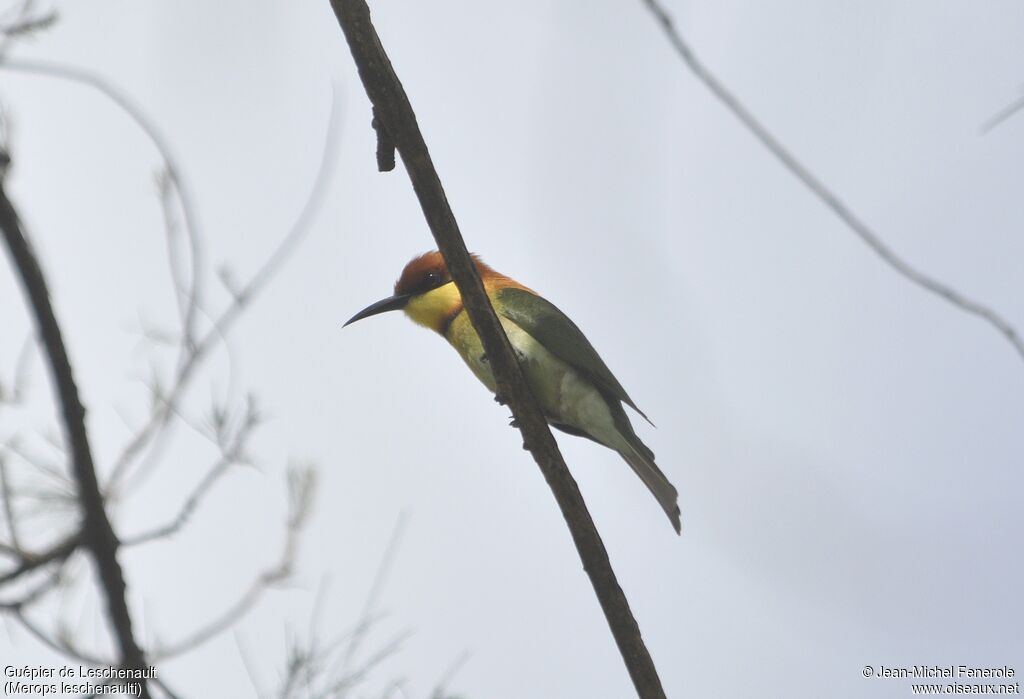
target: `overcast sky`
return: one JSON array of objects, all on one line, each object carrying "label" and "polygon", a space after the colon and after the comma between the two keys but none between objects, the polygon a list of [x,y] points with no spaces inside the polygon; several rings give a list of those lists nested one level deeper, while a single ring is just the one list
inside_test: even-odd
[{"label": "overcast sky", "polygon": [[[495,267],[543,293],[577,321],[637,403],[659,427],[636,427],[680,492],[684,532],[676,538],[656,502],[616,454],[583,440],[559,436],[670,696],[909,697],[908,680],[862,678],[864,665],[1008,665],[1023,673],[1024,362],[995,330],[898,277],[798,183],[683,67],[640,1],[478,3],[381,0],[371,3],[377,28],[412,101],[468,246]],[[242,697],[277,684],[289,636],[307,634],[311,614],[324,638],[353,626],[401,512],[409,516],[363,658],[406,630],[413,632],[357,696],[373,696],[402,679],[392,697],[421,698],[468,652],[448,688],[469,698],[631,696],[630,683],[550,491],[498,407],[444,341],[393,313],[340,329],[353,312],[386,295],[405,262],[433,245],[404,171],[377,174],[368,104],[327,0],[297,2],[58,1],[59,23],[12,54],[87,68],[130,94],[170,141],[199,208],[214,308],[229,298],[212,276],[222,265],[247,278],[287,231],[313,183],[333,99],[342,115],[329,198],[294,258],[236,329],[187,397],[190,414],[201,417],[213,396],[257,394],[268,419],[251,444],[259,468],[240,468],[221,481],[185,531],[168,542],[122,552],[132,608],[143,645],[177,639],[230,604],[281,548],[287,463],[310,460],[319,467],[317,501],[291,582],[272,590],[234,630],[161,667],[161,675],[186,697]],[[668,2],[666,3],[695,49],[767,125],[907,260],[1024,326],[1024,113],[982,136],[979,125],[1021,93],[1024,6],[1015,2]],[[148,365],[172,358],[139,342],[140,319],[173,328],[176,315],[154,175],[161,158],[144,133],[108,100],[86,86],[2,70],[0,100],[9,119],[13,169],[8,184],[45,266],[83,394],[102,475],[145,412]],[[169,517],[214,456],[211,447],[185,427],[151,478],[115,513],[118,532],[134,533]],[[0,441],[18,432],[42,454],[53,422],[47,377],[38,356],[32,363],[33,404],[26,415],[0,406]],[[81,644],[105,647],[103,607],[83,589],[39,608],[41,623],[64,617]],[[30,324],[13,274],[0,272],[0,375],[9,378]],[[0,630],[2,661],[52,666],[61,662],[13,623]]]}]

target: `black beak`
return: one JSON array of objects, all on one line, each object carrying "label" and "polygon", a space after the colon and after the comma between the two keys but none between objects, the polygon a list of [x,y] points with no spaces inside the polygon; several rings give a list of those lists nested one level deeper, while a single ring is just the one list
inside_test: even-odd
[{"label": "black beak", "polygon": [[403,309],[411,298],[411,295],[405,294],[397,294],[372,304],[356,314],[345,323],[343,327],[362,319],[385,312]]}]

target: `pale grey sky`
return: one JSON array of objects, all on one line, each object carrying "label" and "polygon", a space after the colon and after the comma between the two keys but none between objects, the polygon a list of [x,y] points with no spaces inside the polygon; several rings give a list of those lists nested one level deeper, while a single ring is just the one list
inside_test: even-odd
[{"label": "pale grey sky", "polygon": [[[680,492],[685,533],[675,537],[658,506],[616,454],[578,439],[559,437],[671,696],[906,697],[909,681],[862,678],[864,665],[971,664],[1024,668],[1022,530],[1024,363],[994,331],[898,278],[813,198],[687,73],[640,2],[423,3],[383,0],[371,3],[378,29],[408,92],[470,249],[548,297],[576,320],[657,428],[637,426]],[[231,632],[160,669],[186,697],[250,696],[242,647],[262,688],[275,685],[289,631],[305,630],[323,580],[329,580],[317,623],[325,637],[353,625],[400,511],[410,515],[369,650],[408,628],[414,632],[398,654],[375,672],[364,697],[403,677],[406,697],[423,697],[456,659],[470,653],[449,688],[467,697],[626,697],[632,688],[550,493],[499,408],[444,342],[393,313],[340,330],[351,314],[386,294],[409,257],[434,247],[404,172],[376,174],[367,102],[328,3],[95,1],[58,4],[60,23],[13,53],[92,69],[132,95],[170,139],[199,204],[210,270],[228,263],[239,278],[250,274],[288,228],[311,185],[336,84],[343,128],[329,200],[295,259],[231,336],[233,391],[254,390],[270,419],[253,442],[261,470],[241,469],[221,483],[188,529],[172,541],[123,554],[142,642],[175,639],[229,603],[279,548],[287,460],[314,460],[320,468],[318,499],[292,583],[273,592]],[[1024,114],[983,137],[978,127],[1024,85],[1024,7],[1015,2],[731,2],[666,4],[695,48],[756,114],[903,256],[1023,325]],[[0,71],[0,99],[13,124],[11,190],[43,258],[88,408],[95,448],[104,471],[145,408],[146,353],[135,335],[139,317],[174,323],[160,212],[152,180],[160,158],[134,124],[95,91],[55,80]],[[183,430],[181,443],[116,518],[119,531],[136,532],[170,514],[209,459],[210,448]],[[29,325],[10,271],[0,274],[0,369],[8,376]],[[62,611],[83,643],[103,641],[101,607],[82,593],[44,611]],[[34,364],[35,412],[18,422],[0,407],[0,438],[47,425],[49,393],[39,361]],[[57,662],[10,623],[0,633],[4,663]],[[229,388],[223,352],[188,397],[194,413]]]}]

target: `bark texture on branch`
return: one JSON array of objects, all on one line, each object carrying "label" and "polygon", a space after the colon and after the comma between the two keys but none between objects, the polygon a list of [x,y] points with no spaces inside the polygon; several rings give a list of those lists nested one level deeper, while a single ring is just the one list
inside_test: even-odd
[{"label": "bark texture on branch", "polygon": [[508,340],[486,296],[428,152],[411,105],[374,28],[365,0],[331,0],[332,6],[347,41],[377,120],[401,156],[428,224],[463,299],[471,321],[483,343],[498,387],[498,396],[508,404],[523,436],[525,446],[532,454],[554,494],[639,696],[645,699],[663,699],[665,695],[655,667],[609,561],[608,555],[578,488],[525,381]]},{"label": "bark texture on branch", "polygon": [[[58,322],[51,304],[47,285],[40,265],[22,229],[17,211],[7,197],[4,182],[8,162],[5,152],[4,163],[0,164],[0,225],[11,259],[31,308],[39,339],[45,351],[63,427],[71,458],[71,469],[82,511],[81,539],[92,555],[106,601],[107,611],[119,650],[121,667],[145,670],[145,657],[133,635],[131,618],[126,599],[126,587],[123,572],[117,558],[119,543],[108,518],[98,482],[85,423],[85,410],[81,402]],[[150,695],[145,680],[141,680],[143,698],[148,699]]]}]

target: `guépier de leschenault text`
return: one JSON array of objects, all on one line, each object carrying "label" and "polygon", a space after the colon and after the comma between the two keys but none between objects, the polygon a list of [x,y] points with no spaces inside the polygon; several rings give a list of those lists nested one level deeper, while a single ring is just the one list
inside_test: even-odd
[{"label": "gu\u00e9pier de leschenault text", "polygon": [[13,666],[9,665],[4,667],[4,676],[8,678],[31,679],[56,679],[72,677],[95,679],[127,679],[131,680],[152,679],[157,678],[157,670],[153,665],[142,668],[104,667],[68,666],[54,667],[32,666]]}]

